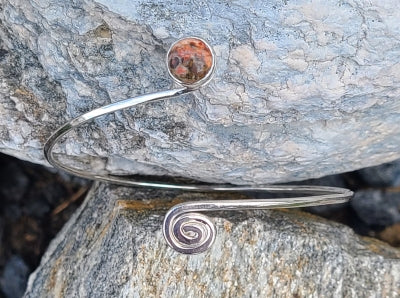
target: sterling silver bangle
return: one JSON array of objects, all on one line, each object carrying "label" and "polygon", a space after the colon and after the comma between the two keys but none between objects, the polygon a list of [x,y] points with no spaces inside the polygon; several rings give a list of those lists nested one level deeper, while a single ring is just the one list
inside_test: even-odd
[{"label": "sterling silver bangle", "polygon": [[163,225],[163,234],[168,244],[180,253],[189,254],[194,254],[203,252],[211,246],[215,238],[216,230],[211,220],[199,212],[225,210],[290,208],[342,203],[347,202],[353,195],[352,191],[342,188],[319,186],[260,185],[242,186],[236,186],[212,184],[174,184],[135,180],[131,177],[108,174],[98,174],[88,171],[75,168],[59,161],[54,155],[53,149],[60,139],[76,128],[98,117],[148,102],[171,98],[194,91],[208,83],[211,79],[215,68],[215,54],[206,41],[197,37],[189,37],[177,41],[170,48],[167,54],[167,67],[170,75],[178,86],[177,88],[143,95],[123,100],[103,106],[88,112],[69,121],[54,132],[46,142],[44,148],[44,154],[48,162],[53,166],[80,177],[123,185],[206,192],[211,191],[217,192],[232,191],[242,192],[249,191],[295,194],[297,197],[292,197],[272,199],[260,199],[205,201],[187,202],[179,204],[171,208],[166,214]]}]

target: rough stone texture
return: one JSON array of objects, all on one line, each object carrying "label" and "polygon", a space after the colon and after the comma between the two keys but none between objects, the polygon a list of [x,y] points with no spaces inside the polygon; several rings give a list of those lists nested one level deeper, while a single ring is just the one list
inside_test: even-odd
[{"label": "rough stone texture", "polygon": [[217,227],[217,240],[209,251],[202,255],[187,256],[176,253],[166,245],[162,236],[161,227],[165,207],[182,200],[227,197],[227,195],[193,194],[144,189],[133,189],[95,184],[79,211],[74,215],[50,246],[37,271],[30,276],[25,297],[274,297],[398,297],[400,286],[400,251],[376,240],[358,237],[348,227],[297,211],[258,211],[235,213],[228,212],[215,214],[214,221]]},{"label": "rough stone texture", "polygon": [[207,39],[214,47],[218,62],[215,77],[209,85],[199,92],[171,100],[154,103],[108,116],[74,134],[60,149],[67,153],[71,162],[77,161],[80,154],[111,157],[89,163],[91,167],[122,173],[161,174],[190,177],[207,181],[223,181],[241,184],[300,180],[360,168],[399,158],[400,128],[400,50],[398,44],[400,12],[397,1],[306,1],[184,1],[135,1],[0,0],[0,114],[0,151],[43,164],[42,147],[45,140],[55,128],[67,120],[95,107],[139,94],[169,88],[171,82],[163,65],[167,49],[177,38],[196,35]]},{"label": "rough stone texture", "polygon": [[0,298],[20,298],[25,291],[29,275],[38,267],[42,256],[48,245],[83,201],[86,193],[90,186],[88,182],[66,175],[56,175],[53,168],[45,168],[39,165],[23,161],[0,153]]}]

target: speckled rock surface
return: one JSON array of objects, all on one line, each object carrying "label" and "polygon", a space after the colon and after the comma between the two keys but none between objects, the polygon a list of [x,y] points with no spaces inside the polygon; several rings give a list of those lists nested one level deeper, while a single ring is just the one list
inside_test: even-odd
[{"label": "speckled rock surface", "polygon": [[[400,51],[398,45],[400,11],[397,1],[315,1],[249,1],[221,2],[131,1],[0,0],[0,114],[0,151],[43,164],[42,145],[53,130],[67,120],[93,108],[125,98],[171,87],[164,61],[168,46],[178,38],[190,35],[202,36],[213,45],[217,56],[217,69],[213,81],[201,91],[175,99],[150,104],[103,118],[75,133],[59,150],[68,154],[68,162],[84,165],[77,161],[93,156],[89,167],[120,173],[162,174],[188,177],[208,181],[222,181],[241,184],[300,180],[360,168],[399,158],[400,128]],[[95,161],[94,156],[111,157]]]},{"label": "speckled rock surface", "polygon": [[215,214],[213,220],[218,228],[216,241],[209,251],[201,255],[189,256],[178,254],[165,244],[161,230],[161,225],[167,206],[189,198],[203,199],[212,197],[216,199],[218,195],[192,194],[144,189],[133,189],[95,184],[79,211],[75,214],[51,244],[38,269],[30,277],[25,297],[269,297],[397,297],[400,286],[400,251],[376,240],[356,236],[349,228],[297,211],[260,211],[236,213],[227,212]]}]

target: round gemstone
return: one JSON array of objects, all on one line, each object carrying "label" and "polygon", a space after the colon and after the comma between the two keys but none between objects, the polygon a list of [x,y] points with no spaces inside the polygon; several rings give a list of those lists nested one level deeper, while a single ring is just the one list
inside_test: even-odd
[{"label": "round gemstone", "polygon": [[212,52],[208,45],[200,39],[194,38],[185,38],[175,43],[171,48],[168,54],[168,65],[170,73],[180,82],[183,84],[188,85],[194,84],[205,78],[212,68],[213,59]]}]

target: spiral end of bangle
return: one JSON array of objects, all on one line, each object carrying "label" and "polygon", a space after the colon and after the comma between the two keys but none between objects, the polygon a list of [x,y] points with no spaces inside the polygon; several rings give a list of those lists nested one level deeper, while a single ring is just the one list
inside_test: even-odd
[{"label": "spiral end of bangle", "polygon": [[208,217],[202,214],[190,212],[188,213],[180,210],[180,206],[176,206],[168,212],[164,220],[163,231],[165,239],[169,246],[178,252],[185,254],[198,254],[204,252],[210,248],[215,240],[216,234],[215,226]]}]

